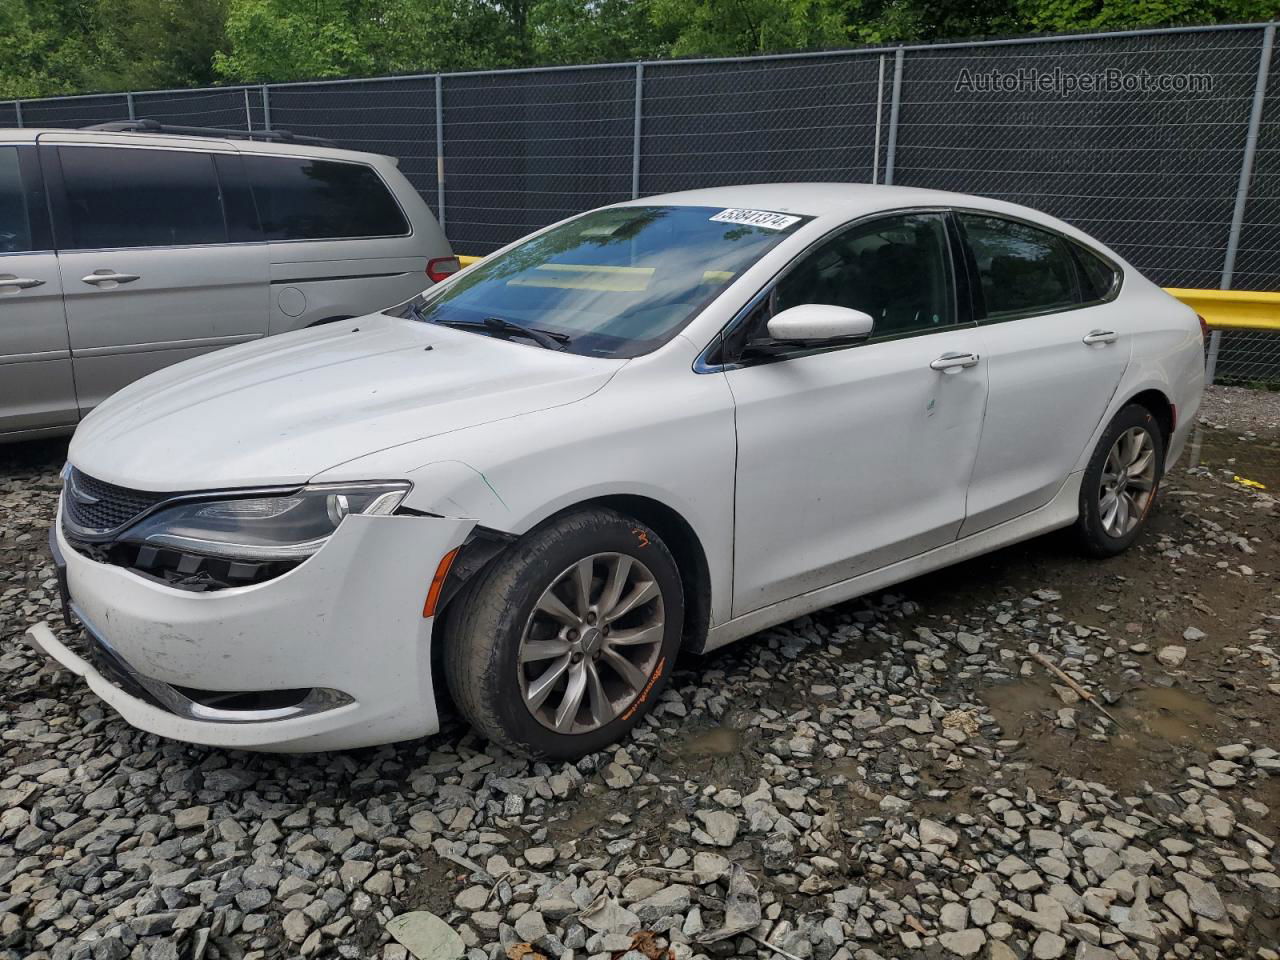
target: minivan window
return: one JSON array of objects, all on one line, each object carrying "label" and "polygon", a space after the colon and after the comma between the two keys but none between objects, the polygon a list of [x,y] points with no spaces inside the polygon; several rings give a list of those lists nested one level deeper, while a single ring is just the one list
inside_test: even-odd
[{"label": "minivan window", "polygon": [[113,147],[76,147],[60,147],[59,153],[69,217],[69,237],[58,237],[62,249],[176,246],[227,242],[227,234],[218,182],[211,154],[199,152]]},{"label": "minivan window", "polygon": [[17,147],[0,147],[0,254],[24,252],[32,249],[31,228],[27,211],[26,198],[19,163]]},{"label": "minivan window", "polygon": [[306,240],[366,238],[407,235],[410,227],[397,203],[383,182],[370,167],[357,163],[246,155],[244,162],[265,237],[269,240]]},{"label": "minivan window", "polygon": [[1026,224],[988,215],[961,213],[959,217],[968,244],[976,263],[986,307],[986,320],[1003,320],[1073,308],[1081,303],[1073,259],[1064,237]]}]

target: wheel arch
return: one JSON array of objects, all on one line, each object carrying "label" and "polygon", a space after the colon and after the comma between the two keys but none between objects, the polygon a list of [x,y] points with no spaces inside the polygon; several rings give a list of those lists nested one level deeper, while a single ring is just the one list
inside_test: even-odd
[{"label": "wheel arch", "polygon": [[1154,416],[1161,430],[1166,454],[1171,443],[1176,422],[1176,411],[1172,402],[1165,393],[1158,389],[1148,388],[1137,393],[1127,399],[1121,407],[1133,404],[1142,405]]},{"label": "wheel arch", "polygon": [[[645,524],[658,534],[675,558],[684,594],[684,618],[681,650],[696,653],[703,651],[710,626],[712,614],[711,595],[712,591],[711,570],[704,545],[693,527],[681,513],[666,503],[648,496],[632,493],[608,493],[579,500],[559,507],[524,530],[521,536],[554,523],[562,517],[590,508],[607,508]],[[494,544],[490,538],[479,564],[469,566],[458,579],[472,580],[479,569],[505,550],[506,543]],[[454,597],[462,593],[466,586],[461,582],[445,586],[449,599],[441,606],[452,607]],[[520,536],[494,531],[499,537],[508,538],[507,543],[514,543]]]},{"label": "wheel arch", "polygon": [[703,652],[711,617],[711,577],[705,550],[695,530],[679,512],[661,501],[637,494],[610,494],[586,501],[560,512],[557,516],[578,509],[595,506],[608,508],[640,521],[655,531],[675,557],[684,593],[684,619],[681,650],[696,653]]}]

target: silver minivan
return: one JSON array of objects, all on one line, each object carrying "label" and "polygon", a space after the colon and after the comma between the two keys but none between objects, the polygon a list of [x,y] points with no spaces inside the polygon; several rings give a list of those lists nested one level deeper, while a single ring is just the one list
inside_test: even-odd
[{"label": "silver minivan", "polygon": [[447,240],[427,205],[389,157],[318,146],[278,133],[269,141],[236,140],[232,131],[195,135],[144,122],[106,130],[0,129],[0,442],[65,433],[109,394],[156,369],[232,344],[368,313],[408,299],[458,268]]}]

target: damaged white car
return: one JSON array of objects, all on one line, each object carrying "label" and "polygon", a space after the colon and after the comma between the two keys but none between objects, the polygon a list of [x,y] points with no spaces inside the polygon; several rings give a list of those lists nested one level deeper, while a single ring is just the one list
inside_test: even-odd
[{"label": "damaged white car", "polygon": [[344,748],[413,738],[436,731],[438,681],[478,731],[516,751],[573,758],[614,742],[652,708],[680,650],[705,651],[787,619],[1042,532],[1074,525],[1083,546],[1101,557],[1124,550],[1140,533],[1164,472],[1183,446],[1203,392],[1202,327],[1194,314],[1080,231],[1035,211],[995,201],[915,189],[845,184],[793,184],[711,189],[634,201],[579,215],[518,242],[389,312],[229,349],[158,372],[110,397],[83,422],[72,441],[54,542],[69,616],[84,626],[83,636],[38,625],[28,635],[139,728],[190,742],[280,751]]}]

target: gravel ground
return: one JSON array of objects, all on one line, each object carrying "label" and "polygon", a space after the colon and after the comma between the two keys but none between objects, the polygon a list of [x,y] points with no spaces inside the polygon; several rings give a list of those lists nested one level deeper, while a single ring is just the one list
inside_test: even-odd
[{"label": "gravel ground", "polygon": [[1274,436],[1280,433],[1280,391],[1255,390],[1238,387],[1213,387],[1207,392],[1200,414],[1201,420],[1207,424],[1222,425],[1234,431],[1249,432]]},{"label": "gravel ground", "polygon": [[64,448],[50,443],[0,449],[0,958],[170,959],[298,956],[635,960],[738,957],[872,960],[877,957],[1111,958],[1280,957],[1280,815],[1280,512],[1271,494],[1280,483],[1275,395],[1214,390],[1195,452],[1173,471],[1149,531],[1129,555],[1106,562],[1080,560],[1061,536],[1043,538],[776,628],[710,657],[686,658],[654,715],[618,748],[572,765],[531,764],[492,748],[451,721],[439,736],[388,748],[296,758],[188,747],[132,731],[66,672],[46,664],[17,641],[28,622],[55,619],[56,587],[44,544]]}]

